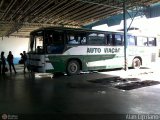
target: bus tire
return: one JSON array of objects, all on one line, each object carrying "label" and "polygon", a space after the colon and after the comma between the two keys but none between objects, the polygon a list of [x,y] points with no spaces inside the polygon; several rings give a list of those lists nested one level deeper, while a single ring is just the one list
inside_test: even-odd
[{"label": "bus tire", "polygon": [[141,60],[138,58],[134,58],[132,64],[133,68],[135,69],[139,69],[141,66]]},{"label": "bus tire", "polygon": [[67,75],[75,75],[80,73],[80,65],[78,61],[76,60],[72,60],[68,62],[67,67]]}]

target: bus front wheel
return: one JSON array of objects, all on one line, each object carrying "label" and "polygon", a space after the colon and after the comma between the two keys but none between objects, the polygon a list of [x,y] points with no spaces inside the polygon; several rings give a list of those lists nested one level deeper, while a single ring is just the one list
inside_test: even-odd
[{"label": "bus front wheel", "polygon": [[132,65],[134,69],[139,69],[141,66],[141,60],[138,58],[134,58],[133,61]]},{"label": "bus front wheel", "polygon": [[80,73],[80,66],[79,62],[75,60],[72,60],[68,62],[67,67],[67,74],[70,75],[75,75]]}]

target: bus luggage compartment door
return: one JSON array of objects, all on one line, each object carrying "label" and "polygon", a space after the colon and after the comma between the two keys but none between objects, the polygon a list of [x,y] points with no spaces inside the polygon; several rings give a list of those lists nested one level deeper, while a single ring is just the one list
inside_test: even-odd
[{"label": "bus luggage compartment door", "polygon": [[43,55],[31,54],[30,53],[29,58],[30,69],[34,72],[44,73],[45,71],[45,56]]}]

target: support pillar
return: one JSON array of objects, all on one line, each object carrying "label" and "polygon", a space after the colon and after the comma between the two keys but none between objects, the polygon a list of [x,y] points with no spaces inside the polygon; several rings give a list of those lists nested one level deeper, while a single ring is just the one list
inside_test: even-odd
[{"label": "support pillar", "polygon": [[125,0],[123,2],[123,13],[124,27],[124,70],[127,71],[128,69],[128,63],[127,56],[128,58],[127,49],[128,45],[127,36],[127,28],[126,15],[126,4]]}]

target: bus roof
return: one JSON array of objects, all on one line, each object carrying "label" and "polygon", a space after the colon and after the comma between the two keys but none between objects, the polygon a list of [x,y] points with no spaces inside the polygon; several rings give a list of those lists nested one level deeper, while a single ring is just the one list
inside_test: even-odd
[{"label": "bus roof", "polygon": [[[94,30],[83,28],[76,28],[62,27],[44,27],[40,28],[31,32],[30,35],[34,33],[39,31],[52,30],[62,30],[75,31],[88,32],[92,32],[107,33],[112,33],[116,34],[117,33],[123,35],[124,32],[122,31],[106,31],[98,30]],[[140,34],[134,33],[127,33],[127,35],[139,36],[143,36],[146,37],[144,36],[152,37],[156,37],[153,35],[146,35],[139,33]]]}]

